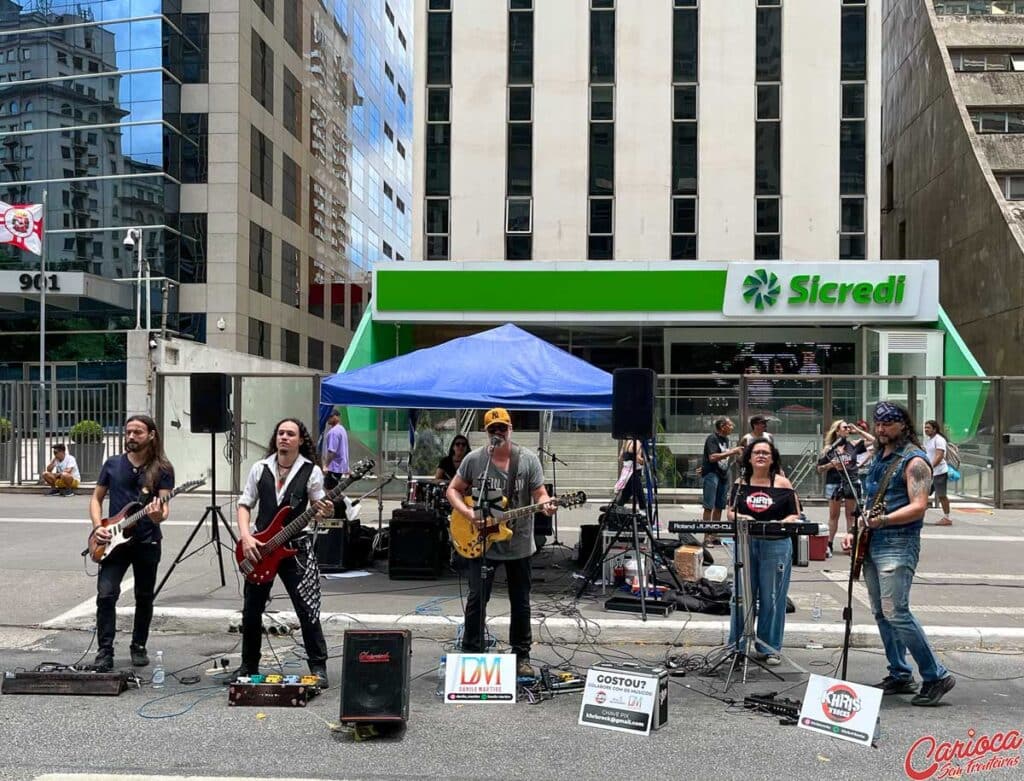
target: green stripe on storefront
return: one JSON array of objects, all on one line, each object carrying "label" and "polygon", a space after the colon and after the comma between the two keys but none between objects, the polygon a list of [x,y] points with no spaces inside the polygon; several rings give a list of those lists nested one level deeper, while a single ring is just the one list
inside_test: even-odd
[{"label": "green stripe on storefront", "polygon": [[449,271],[379,270],[376,276],[376,311],[381,312],[481,312],[490,311],[513,312],[722,312],[727,272],[722,269],[665,271],[641,270],[543,270],[489,271],[481,270]]}]

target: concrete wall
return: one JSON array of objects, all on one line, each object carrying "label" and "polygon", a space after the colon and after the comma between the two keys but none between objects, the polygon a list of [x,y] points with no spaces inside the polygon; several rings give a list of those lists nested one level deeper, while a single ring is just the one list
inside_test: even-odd
[{"label": "concrete wall", "polygon": [[[994,32],[993,42],[1006,41],[1007,23],[985,23],[988,18],[974,17],[970,24],[946,17],[937,20],[927,0],[888,0],[883,21],[883,79],[884,89],[883,166],[892,161],[894,198],[891,211],[883,213],[882,257],[899,257],[899,225],[905,222],[906,258],[938,258],[940,262],[940,302],[987,374],[1019,374],[1024,372],[1024,358],[1018,346],[1024,333],[1024,254],[1019,220],[1003,198],[990,169],[1024,169],[1024,146],[1017,137],[976,137],[966,110],[977,99],[985,105],[1013,105],[1020,82],[1001,99],[999,86],[1009,74],[955,74],[951,68],[943,35],[951,30],[956,41],[984,45],[986,25]],[[1024,27],[1016,17],[1017,41],[1024,35]]]},{"label": "concrete wall", "polygon": [[230,373],[313,374],[310,370],[287,363],[265,359],[232,350],[221,349],[190,341],[171,337],[165,340],[158,337],[154,339],[155,347],[150,347],[150,335],[144,330],[128,332],[127,355],[127,380],[126,403],[128,414],[154,414],[153,398],[155,377],[158,372],[221,372]]}]

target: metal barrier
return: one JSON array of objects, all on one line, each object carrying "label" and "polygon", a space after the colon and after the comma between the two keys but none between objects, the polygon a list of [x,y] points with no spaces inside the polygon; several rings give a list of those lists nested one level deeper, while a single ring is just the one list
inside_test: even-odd
[{"label": "metal barrier", "polygon": [[[44,393],[38,382],[22,381],[0,381],[0,483],[27,484],[39,482],[41,473],[51,458],[53,445],[63,442],[78,461],[83,481],[95,481],[105,458],[121,451],[123,425],[126,417],[126,381],[68,381],[58,380],[48,382]],[[74,426],[83,421],[94,421],[102,431],[98,442],[76,442],[71,435]]]}]

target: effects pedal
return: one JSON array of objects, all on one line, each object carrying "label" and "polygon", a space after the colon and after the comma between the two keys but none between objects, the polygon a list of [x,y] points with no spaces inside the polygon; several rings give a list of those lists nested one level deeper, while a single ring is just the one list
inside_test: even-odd
[{"label": "effects pedal", "polygon": [[802,707],[802,701],[777,696],[777,692],[772,692],[765,694],[751,695],[744,698],[744,708],[761,711],[782,717],[787,722],[796,723]]}]

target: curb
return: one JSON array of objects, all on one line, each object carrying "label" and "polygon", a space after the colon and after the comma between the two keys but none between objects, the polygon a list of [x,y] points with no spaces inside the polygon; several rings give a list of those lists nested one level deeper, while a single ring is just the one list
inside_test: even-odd
[{"label": "curb", "polygon": [[[718,646],[728,641],[729,621],[720,619],[693,619],[682,613],[670,617],[652,617],[645,623],[638,617],[608,618],[580,618],[552,617],[533,622],[537,637],[560,643],[673,643],[685,646]],[[320,617],[326,634],[338,634],[347,629],[409,629],[417,639],[454,640],[462,617],[438,615],[402,615],[323,612]],[[960,627],[939,625],[923,627],[930,642],[937,650],[975,650],[1024,646],[1024,627]],[[154,609],[153,629],[172,633],[195,634],[237,632],[241,622],[241,610],[168,607],[158,607]],[[815,643],[828,648],[843,646],[844,624],[787,623],[785,635],[785,647],[796,648]],[[92,606],[87,606],[88,612],[65,615],[39,625],[41,629],[91,629],[95,622]],[[851,634],[851,648],[882,648],[877,627],[873,624],[854,624]],[[265,614],[265,628],[284,634],[298,631],[299,625],[295,612],[282,611]],[[134,607],[117,609],[120,629],[130,629]],[[507,633],[509,617],[490,618],[489,625]]]}]

